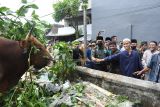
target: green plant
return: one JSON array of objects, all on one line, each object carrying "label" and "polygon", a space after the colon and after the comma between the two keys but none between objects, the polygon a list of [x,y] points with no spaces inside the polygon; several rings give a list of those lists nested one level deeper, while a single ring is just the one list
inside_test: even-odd
[{"label": "green plant", "polygon": [[66,20],[68,20],[70,24],[75,30],[76,31],[75,33],[77,38],[79,36],[78,25],[78,16],[79,12],[80,2],[79,0],[62,0],[64,1],[59,1],[59,2],[53,5],[53,8],[55,12],[53,15],[53,16],[55,20],[56,21],[58,22],[66,18]]},{"label": "green plant", "polygon": [[77,17],[78,15],[79,10],[80,2],[79,0],[62,0],[64,1],[59,1],[59,2],[53,5],[53,8],[55,12],[53,16],[56,21],[58,22],[62,20],[67,17],[71,17],[69,18],[73,17]]},{"label": "green plant", "polygon": [[108,101],[106,106],[104,107],[118,107],[118,104],[123,103],[121,102],[129,101],[129,100],[128,96],[124,96],[118,95],[113,97],[114,100],[110,99],[112,100]]},{"label": "green plant", "polygon": [[[34,4],[28,3],[27,0],[22,0],[23,5],[15,12],[6,7],[0,7],[0,25],[1,27],[0,32],[0,36],[4,36],[3,37],[15,40],[20,40],[25,38],[28,32],[31,28],[33,24],[34,23],[35,23],[35,27],[33,31],[33,33],[42,43],[46,42],[46,40],[44,36],[44,32],[47,31],[45,30],[51,27],[51,25],[45,22],[40,20],[38,15],[35,12],[36,9],[38,9],[38,6]],[[31,18],[31,20],[29,20],[25,17],[29,10],[32,11]]]},{"label": "green plant", "polygon": [[11,90],[4,96],[0,97],[1,101],[0,100],[0,105],[4,107],[47,107],[49,105],[50,101],[49,102],[49,97],[52,97],[48,95],[46,90],[45,90],[41,87],[37,85],[33,82],[32,83],[25,81],[21,82],[19,82],[18,87],[16,87]]},{"label": "green plant", "polygon": [[119,96],[121,95],[117,96],[117,99],[119,103],[121,103],[125,101],[129,100],[128,96]]},{"label": "green plant", "polygon": [[67,79],[73,78],[71,76],[71,74],[75,71],[75,67],[76,65],[73,60],[72,55],[72,51],[71,47],[66,43],[64,42],[60,42],[56,44],[53,47],[54,50],[58,50],[58,54],[55,56],[58,56],[58,60],[57,58],[56,62],[49,70],[55,74],[56,74],[58,80],[62,81],[63,82]]}]

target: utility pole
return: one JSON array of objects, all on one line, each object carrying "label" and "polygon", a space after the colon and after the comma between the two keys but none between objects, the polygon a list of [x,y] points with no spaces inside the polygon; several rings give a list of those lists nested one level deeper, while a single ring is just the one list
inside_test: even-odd
[{"label": "utility pole", "polygon": [[130,28],[130,39],[133,39],[133,25],[131,23]]},{"label": "utility pole", "polygon": [[87,41],[87,8],[88,0],[81,0],[83,4],[82,3],[83,15],[83,24],[84,38],[84,56],[86,60],[86,55]]}]

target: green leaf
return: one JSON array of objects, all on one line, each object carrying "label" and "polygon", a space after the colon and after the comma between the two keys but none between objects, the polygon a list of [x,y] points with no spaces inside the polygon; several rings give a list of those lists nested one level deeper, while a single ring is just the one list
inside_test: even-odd
[{"label": "green leaf", "polygon": [[33,10],[32,15],[33,18],[37,20],[40,20],[39,17],[35,12],[35,10]]},{"label": "green leaf", "polygon": [[29,4],[31,5],[24,5],[20,7],[21,8],[16,11],[16,12],[18,16],[25,16],[25,15],[28,11],[29,8],[38,9],[38,6],[34,4]]},{"label": "green leaf", "polygon": [[24,101],[26,106],[29,107],[34,107],[33,103],[35,103],[27,100],[26,100]]},{"label": "green leaf", "polygon": [[46,107],[46,104],[42,102],[38,102],[34,104],[34,107]]},{"label": "green leaf", "polygon": [[[0,15],[6,16],[5,15],[5,13],[1,12],[0,11]],[[1,17],[1,19],[2,19],[2,18]]]},{"label": "green leaf", "polygon": [[18,16],[25,16],[25,15],[28,11],[28,7],[27,9],[25,5],[24,5],[20,7],[21,8],[16,11],[16,12]]},{"label": "green leaf", "polygon": [[0,12],[5,12],[9,10],[9,8],[5,7],[0,7]]},{"label": "green leaf", "polygon": [[31,4],[25,7],[29,8],[38,9],[38,6],[35,4]]},{"label": "green leaf", "polygon": [[27,2],[27,0],[21,0],[21,3],[26,4]]},{"label": "green leaf", "polygon": [[85,3],[88,3],[88,0],[82,0],[84,4]]},{"label": "green leaf", "polygon": [[67,104],[61,103],[63,104],[59,107],[70,107],[66,105]]},{"label": "green leaf", "polygon": [[53,10],[54,8],[55,14],[53,16],[56,22],[57,21],[58,22],[62,20],[66,17],[77,17],[78,15],[80,3],[79,0],[65,0],[61,1],[53,5]]}]

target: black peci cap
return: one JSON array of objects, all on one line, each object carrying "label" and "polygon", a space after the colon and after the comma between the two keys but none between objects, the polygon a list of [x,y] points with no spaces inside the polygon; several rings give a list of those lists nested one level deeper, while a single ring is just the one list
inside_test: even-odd
[{"label": "black peci cap", "polygon": [[97,35],[96,40],[103,40],[103,37],[102,36],[98,36]]},{"label": "black peci cap", "polygon": [[137,43],[137,40],[135,39],[131,39],[131,43]]},{"label": "black peci cap", "polygon": [[105,40],[105,41],[109,41],[107,40],[111,41],[111,38],[110,37],[106,37]]}]

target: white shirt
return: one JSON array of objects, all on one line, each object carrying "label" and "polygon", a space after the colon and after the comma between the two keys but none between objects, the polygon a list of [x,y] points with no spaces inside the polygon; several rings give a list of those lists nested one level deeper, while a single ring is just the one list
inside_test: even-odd
[{"label": "white shirt", "polygon": [[125,51],[125,48],[123,46],[120,50],[120,52]]},{"label": "white shirt", "polygon": [[158,54],[160,52],[157,50],[152,53],[151,50],[146,50],[143,55],[142,59],[142,63],[144,67],[146,67],[148,63],[149,63],[151,58],[153,54]]}]

